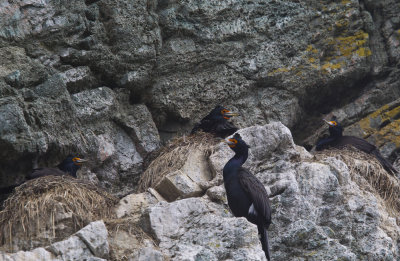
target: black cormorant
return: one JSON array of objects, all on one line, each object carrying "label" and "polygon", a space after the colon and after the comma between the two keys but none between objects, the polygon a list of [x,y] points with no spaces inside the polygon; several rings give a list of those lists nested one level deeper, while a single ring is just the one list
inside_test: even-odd
[{"label": "black cormorant", "polygon": [[326,138],[322,139],[318,141],[316,146],[316,150],[319,151],[332,147],[334,148],[341,149],[345,147],[350,145],[368,154],[374,155],[388,173],[395,175],[398,171],[393,167],[391,163],[382,156],[379,151],[376,147],[365,140],[364,139],[352,136],[343,136],[343,128],[340,123],[337,122],[336,117],[334,117],[329,121],[324,120],[329,126],[329,130],[330,136]]},{"label": "black cormorant", "polygon": [[212,133],[218,137],[224,138],[231,135],[236,132],[238,128],[228,121],[232,116],[236,116],[239,114],[234,113],[219,105],[218,105],[206,116],[198,123],[194,127],[190,133],[193,134],[200,130],[207,132]]},{"label": "black cormorant", "polygon": [[229,206],[235,217],[244,217],[250,222],[257,225],[261,243],[267,259],[270,260],[267,229],[271,223],[271,210],[267,191],[261,182],[248,170],[242,167],[248,157],[248,152],[249,146],[244,142],[239,134],[236,134],[226,142],[235,153],[234,157],[229,160],[224,167],[223,172],[223,177]]},{"label": "black cormorant", "polygon": [[[31,173],[26,176],[26,180],[30,180],[41,177],[46,176],[54,175],[55,176],[69,175],[76,178],[78,174],[76,174],[78,170],[84,162],[87,162],[87,160],[74,156],[68,155],[66,159],[64,159],[61,163],[57,165],[57,168],[42,168],[34,169]],[[26,181],[21,182],[21,183],[2,188],[0,188],[0,194],[8,194],[12,192],[14,188],[19,186]]]}]

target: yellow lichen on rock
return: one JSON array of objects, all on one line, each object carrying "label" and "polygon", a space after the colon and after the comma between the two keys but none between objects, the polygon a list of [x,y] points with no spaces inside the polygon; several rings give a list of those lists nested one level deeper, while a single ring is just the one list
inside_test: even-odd
[{"label": "yellow lichen on rock", "polygon": [[[359,55],[361,57],[365,57],[371,55],[372,53],[369,47],[365,46],[369,37],[368,33],[365,32],[361,30],[354,35],[343,37],[337,37],[329,40],[327,44],[333,45],[338,54],[339,58],[341,56],[348,57],[354,54],[355,53]],[[359,50],[362,49],[361,51]]]},{"label": "yellow lichen on rock", "polygon": [[378,147],[385,145],[383,144],[391,143],[395,145],[396,147],[400,147],[400,120],[396,118],[400,115],[400,106],[395,106],[399,104],[395,104],[397,103],[391,105],[387,104],[383,106],[377,110],[361,120],[358,123],[363,132],[366,133],[366,137],[373,135],[375,143]]},{"label": "yellow lichen on rock", "polygon": [[400,120],[396,120],[387,125],[378,131],[375,135],[377,140],[376,145],[379,147],[387,143],[391,143],[395,144],[396,148],[400,147],[400,135],[399,137],[400,131]]},{"label": "yellow lichen on rock", "polygon": [[278,68],[274,70],[273,71],[268,73],[268,76],[273,76],[273,75],[285,72],[289,72],[292,68],[288,67],[281,67],[283,68]]}]

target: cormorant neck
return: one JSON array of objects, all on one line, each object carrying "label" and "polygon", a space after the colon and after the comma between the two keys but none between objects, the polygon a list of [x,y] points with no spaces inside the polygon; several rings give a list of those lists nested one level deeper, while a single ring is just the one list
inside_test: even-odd
[{"label": "cormorant neck", "polygon": [[244,164],[248,157],[248,150],[246,150],[244,151],[239,153],[237,152],[232,159],[236,159],[241,162],[240,166]]},{"label": "cormorant neck", "polygon": [[62,171],[65,172],[72,176],[76,178],[77,176],[77,172],[80,167],[81,166],[78,166],[72,163],[73,164],[69,164],[63,165],[65,164],[61,164],[57,167]]},{"label": "cormorant neck", "polygon": [[223,170],[223,175],[224,179],[226,179],[233,175],[236,175],[239,168],[244,164],[248,157],[248,150],[238,153],[237,151],[236,154],[228,161]]},{"label": "cormorant neck", "polygon": [[343,136],[343,128],[340,126],[336,126],[338,127],[333,127],[329,129],[330,137],[330,138],[334,138],[335,139]]}]

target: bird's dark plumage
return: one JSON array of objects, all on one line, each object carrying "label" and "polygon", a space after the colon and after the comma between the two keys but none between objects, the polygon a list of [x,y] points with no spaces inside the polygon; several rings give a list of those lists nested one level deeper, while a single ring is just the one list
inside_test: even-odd
[{"label": "bird's dark plumage", "polygon": [[191,134],[201,130],[205,132],[213,133],[215,135],[219,137],[224,138],[236,132],[238,128],[228,121],[231,117],[237,115],[236,113],[233,113],[221,106],[216,106],[211,112],[198,123],[194,127],[191,132]]},{"label": "bird's dark plumage", "polygon": [[69,155],[66,159],[64,159],[61,163],[57,165],[57,168],[42,168],[34,169],[32,173],[28,174],[27,177],[28,180],[37,178],[39,177],[52,175],[57,176],[68,175],[72,176],[76,178],[77,176],[77,172],[81,166],[82,163],[86,161],[83,159]]},{"label": "bird's dark plumage", "polygon": [[329,130],[330,136],[319,141],[316,146],[316,150],[319,151],[330,148],[334,148],[341,149],[347,146],[352,146],[359,150],[360,150],[368,154],[374,155],[388,173],[395,175],[398,171],[393,167],[391,163],[382,156],[377,148],[372,144],[361,138],[356,137],[352,136],[343,136],[343,127],[337,122],[335,116],[331,121],[327,122],[329,125]]},{"label": "bird's dark plumage", "polygon": [[[30,173],[26,177],[27,180],[35,179],[40,177],[53,175],[56,176],[68,175],[72,176],[76,178],[78,174],[76,174],[82,163],[87,161],[81,158],[75,157],[70,155],[65,159],[55,168],[41,168],[35,169]],[[24,182],[6,187],[0,189],[0,194],[8,194],[12,192],[14,188],[24,183]]]},{"label": "bird's dark plumage", "polygon": [[268,237],[267,230],[271,222],[271,212],[268,194],[262,183],[252,174],[246,169],[242,167],[248,156],[248,146],[242,139],[239,134],[235,134],[232,139],[228,139],[228,144],[235,153],[235,156],[228,161],[224,167],[223,172],[224,183],[226,191],[229,206],[235,217],[245,217],[250,222],[257,225],[258,231],[263,249],[268,260],[270,260]]}]

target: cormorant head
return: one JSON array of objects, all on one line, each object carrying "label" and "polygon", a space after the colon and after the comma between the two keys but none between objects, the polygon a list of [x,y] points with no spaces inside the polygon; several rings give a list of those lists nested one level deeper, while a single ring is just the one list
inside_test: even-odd
[{"label": "cormorant head", "polygon": [[331,136],[342,136],[343,130],[343,128],[339,122],[338,124],[337,117],[335,116],[333,116],[330,121],[328,121],[324,119],[325,123],[327,123],[329,126],[329,131]]},{"label": "cormorant head", "polygon": [[234,152],[239,153],[248,152],[249,147],[241,137],[240,134],[236,133],[232,138],[230,138],[226,141],[225,141],[228,145]]},{"label": "cormorant head", "polygon": [[57,167],[61,170],[68,173],[74,177],[77,177],[76,173],[83,163],[87,162],[87,160],[80,158],[76,156],[68,155],[67,158],[62,161]]},{"label": "cormorant head", "polygon": [[234,113],[223,107],[219,105],[218,105],[211,111],[210,116],[216,119],[221,117],[228,120],[229,119],[234,116],[238,116],[239,115],[238,113]]}]

